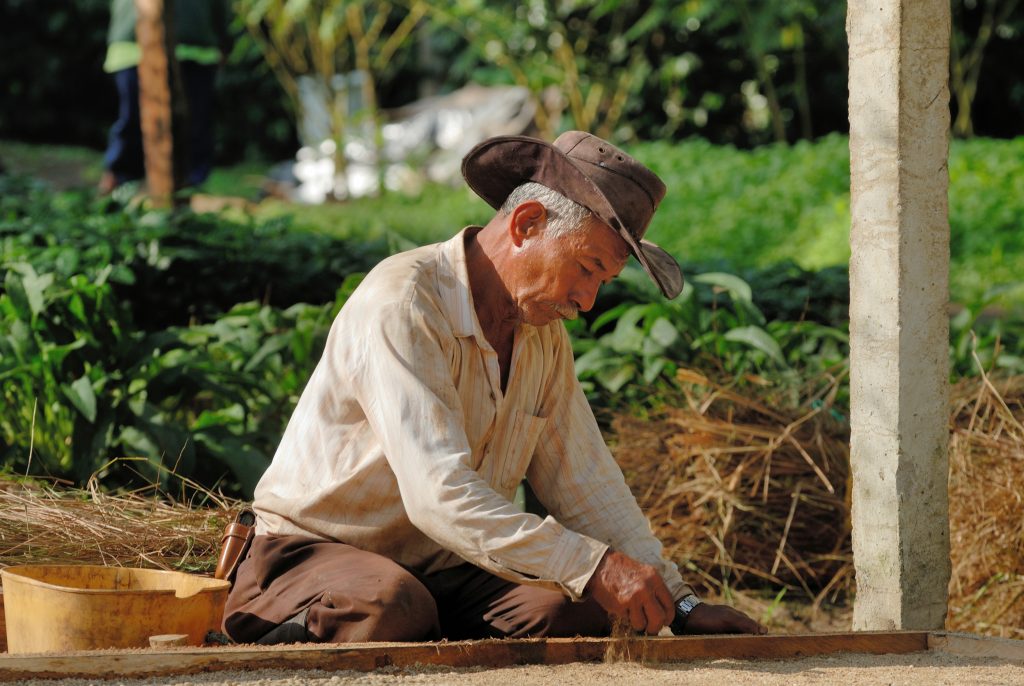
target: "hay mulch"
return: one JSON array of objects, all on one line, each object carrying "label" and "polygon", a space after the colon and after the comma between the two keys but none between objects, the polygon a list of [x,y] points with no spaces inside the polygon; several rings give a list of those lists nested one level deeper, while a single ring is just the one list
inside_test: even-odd
[{"label": "hay mulch", "polygon": [[692,370],[679,370],[683,401],[656,418],[639,419],[620,415],[613,424],[616,458],[669,557],[683,563],[708,591],[719,593],[736,588],[785,587],[820,603],[827,596],[835,597],[848,590],[852,577],[849,512],[849,428],[832,406],[844,375],[841,370],[804,389],[802,400],[790,411],[772,396],[776,389],[753,384],[739,393]]},{"label": "hay mulch", "polygon": [[947,628],[1010,638],[1024,638],[1024,424],[1024,375],[1000,380],[985,377],[962,382],[953,388],[950,451],[950,501],[952,580],[950,586],[950,609],[947,619]]},{"label": "hay mulch", "polygon": [[[785,589],[812,601],[813,612],[825,601],[843,603],[855,588],[850,536],[849,427],[832,407],[841,375],[825,377],[797,402],[778,402],[770,387],[753,384],[738,393],[691,370],[679,372],[684,401],[654,418],[618,417],[613,424],[616,456],[632,489],[671,558],[681,562],[713,594],[738,589]],[[952,390],[950,429],[950,514],[952,574],[947,628],[1003,637],[1024,638],[1024,376],[994,381],[985,375],[960,381]]]},{"label": "hay mulch", "polygon": [[215,568],[222,534],[227,523],[233,519],[242,504],[225,498],[204,494],[205,506],[198,507],[185,502],[175,502],[152,489],[117,495],[102,493],[93,482],[88,489],[61,488],[36,481],[0,480],[0,567],[28,564],[78,564],[154,568],[205,573],[212,573]]}]

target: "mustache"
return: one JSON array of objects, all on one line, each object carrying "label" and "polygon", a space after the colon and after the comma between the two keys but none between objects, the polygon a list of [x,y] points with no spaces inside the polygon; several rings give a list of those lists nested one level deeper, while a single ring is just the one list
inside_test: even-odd
[{"label": "mustache", "polygon": [[560,317],[566,320],[575,320],[579,315],[578,308],[571,305],[554,304],[553,308]]}]

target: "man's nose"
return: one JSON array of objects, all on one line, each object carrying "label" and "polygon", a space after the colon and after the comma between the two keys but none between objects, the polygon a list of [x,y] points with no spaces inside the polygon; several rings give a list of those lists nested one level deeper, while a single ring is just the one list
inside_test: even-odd
[{"label": "man's nose", "polygon": [[578,284],[574,299],[580,311],[585,312],[589,312],[595,303],[597,294],[600,287],[600,282],[587,280]]}]

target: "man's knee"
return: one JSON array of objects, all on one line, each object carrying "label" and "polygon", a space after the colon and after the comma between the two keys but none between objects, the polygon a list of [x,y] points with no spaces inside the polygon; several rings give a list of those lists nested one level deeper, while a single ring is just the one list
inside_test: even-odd
[{"label": "man's knee", "polygon": [[394,569],[378,574],[369,582],[326,590],[320,600],[311,606],[307,620],[307,630],[311,639],[326,642],[399,641],[429,640],[439,638],[440,632],[436,603],[428,590],[411,574],[396,566]]}]

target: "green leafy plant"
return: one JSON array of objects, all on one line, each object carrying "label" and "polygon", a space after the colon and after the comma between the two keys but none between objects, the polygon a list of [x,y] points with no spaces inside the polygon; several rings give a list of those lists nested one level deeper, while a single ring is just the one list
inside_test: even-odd
[{"label": "green leafy plant", "polygon": [[950,320],[950,343],[951,373],[954,379],[978,375],[980,371],[1008,374],[1024,374],[1024,316],[1019,312],[1006,310],[995,305],[1009,288],[1021,289],[1020,284],[1013,286],[996,287],[989,292],[989,297],[969,306],[962,307]]},{"label": "green leafy plant", "polygon": [[[133,329],[128,310],[102,279],[92,282],[77,274],[66,286],[56,284],[52,274],[38,275],[27,265],[13,265],[0,298],[0,313],[7,336],[0,338],[0,373],[6,410],[0,420],[0,445],[4,463],[18,470],[68,478],[82,484],[96,472],[109,483],[161,482],[178,473],[204,484],[218,484],[231,493],[249,494],[266,465],[302,388],[321,352],[332,318],[354,285],[352,278],[339,290],[337,302],[321,306],[298,304],[284,311],[255,303],[240,304],[212,323],[148,333]],[[121,456],[143,456],[152,464],[110,461]]]},{"label": "green leafy plant", "polygon": [[[337,240],[290,231],[283,220],[257,226],[185,213],[148,213],[83,200],[79,195],[50,194],[30,183],[9,182],[15,193],[2,197],[0,227],[6,276],[0,287],[0,375],[5,410],[0,415],[0,464],[21,473],[46,474],[83,484],[95,473],[110,485],[165,482],[173,473],[238,494],[249,494],[269,460],[293,406],[322,349],[329,325],[359,278],[358,272],[342,275],[363,253]],[[252,291],[275,291],[287,301],[299,297],[300,277],[318,282],[304,289],[319,303],[288,303],[287,309],[251,300]],[[184,309],[195,298],[201,309]],[[199,225],[210,230],[188,234]]]},{"label": "green leafy plant", "polygon": [[843,361],[849,343],[843,330],[812,322],[769,322],[755,303],[751,286],[738,276],[717,271],[690,276],[680,296],[670,302],[656,297],[637,271],[630,269],[619,278],[632,290],[620,303],[596,315],[591,321],[572,322],[578,377],[595,399],[614,406],[650,396],[651,388],[669,390],[681,365],[709,368],[739,378],[751,374],[767,373],[777,378],[789,375],[794,381],[810,367],[824,368]]},{"label": "green leafy plant", "polygon": [[[280,208],[251,217],[148,211],[80,193],[55,193],[28,178],[0,175],[0,396],[0,464],[18,473],[46,473],[81,482],[97,469],[109,485],[158,481],[168,469],[239,494],[249,489],[275,448],[293,405],[317,358],[333,314],[346,296],[345,277],[363,272],[389,251],[448,237],[462,224],[479,222],[489,211],[463,189],[432,188],[423,198],[377,199],[315,208],[317,215]],[[651,407],[677,401],[681,375],[690,367],[742,390],[748,383],[773,389],[779,400],[817,398],[827,387],[836,420],[843,420],[849,404],[846,384],[848,283],[844,261],[848,216],[846,139],[838,136],[811,143],[746,152],[695,141],[672,146],[657,142],[635,146],[638,157],[653,164],[673,189],[654,220],[651,236],[686,261],[687,289],[677,300],[663,301],[640,271],[632,267],[601,292],[592,312],[571,325],[580,376],[596,410]],[[956,313],[950,323],[951,372],[955,378],[987,369],[1016,374],[1023,370],[1020,264],[1024,252],[1017,229],[1022,210],[1020,141],[954,141],[951,161],[952,292]],[[108,464],[113,457],[141,457],[145,459]]]}]

